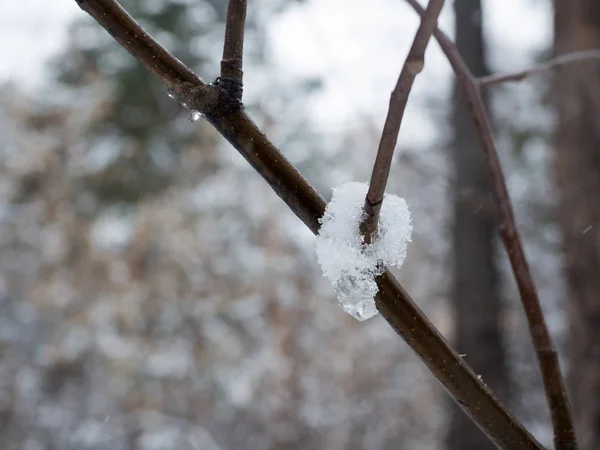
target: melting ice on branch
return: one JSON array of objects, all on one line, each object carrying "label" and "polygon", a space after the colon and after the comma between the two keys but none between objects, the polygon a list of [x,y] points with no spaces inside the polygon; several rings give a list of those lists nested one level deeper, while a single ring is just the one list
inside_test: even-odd
[{"label": "melting ice on branch", "polygon": [[179,99],[173,89],[168,89],[167,92],[169,97],[174,100],[179,102],[185,108],[190,110],[190,114],[189,118],[190,122],[195,122],[199,120],[205,116],[199,111],[190,108],[190,107],[186,102]]},{"label": "melting ice on branch", "polygon": [[377,234],[372,244],[365,244],[359,228],[363,217],[363,207],[368,185],[364,183],[350,182],[333,189],[333,195],[320,221],[321,225],[316,243],[316,250],[318,261],[321,266],[324,276],[330,280],[338,297],[338,302],[344,311],[361,321],[368,319],[377,314],[374,298],[378,290],[375,278],[383,273],[385,266],[400,266],[406,257],[407,244],[411,241],[412,227],[410,214],[406,201],[394,195],[386,194],[383,201],[379,221]]}]

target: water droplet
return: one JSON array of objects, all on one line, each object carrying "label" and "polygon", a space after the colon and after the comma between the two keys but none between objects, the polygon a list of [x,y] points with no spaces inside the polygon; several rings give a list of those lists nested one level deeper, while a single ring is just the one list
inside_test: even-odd
[{"label": "water droplet", "polygon": [[189,120],[192,122],[195,122],[199,120],[205,116],[200,112],[195,110],[192,110],[190,114]]},{"label": "water droplet", "polygon": [[189,109],[189,107],[186,102],[181,100],[180,97],[177,96],[176,92],[172,89],[167,89],[167,93],[170,98],[176,101],[184,107],[188,109]]}]

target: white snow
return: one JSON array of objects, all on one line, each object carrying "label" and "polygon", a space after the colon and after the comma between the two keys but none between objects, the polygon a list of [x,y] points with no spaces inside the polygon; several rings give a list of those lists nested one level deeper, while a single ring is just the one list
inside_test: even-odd
[{"label": "white snow", "polygon": [[407,244],[411,241],[412,226],[410,213],[406,201],[394,195],[386,194],[382,206],[376,239],[370,244],[365,244],[358,227],[364,214],[362,210],[368,188],[366,183],[349,182],[333,189],[333,195],[320,222],[321,226],[316,242],[316,254],[324,275],[332,284],[337,295],[338,301],[343,310],[361,322],[377,314],[374,298],[378,290],[375,278],[383,273],[385,266],[400,266],[406,257]]},{"label": "white snow", "polygon": [[117,251],[122,249],[128,245],[133,236],[133,224],[129,215],[116,209],[114,209],[103,214],[94,221],[91,228],[91,240],[95,249],[107,251]]}]

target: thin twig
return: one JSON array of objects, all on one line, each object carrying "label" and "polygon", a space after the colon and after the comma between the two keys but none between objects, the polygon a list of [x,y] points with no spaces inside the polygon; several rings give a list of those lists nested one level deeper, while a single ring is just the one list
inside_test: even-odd
[{"label": "thin twig", "polygon": [[550,59],[540,64],[521,71],[510,73],[500,74],[496,74],[480,77],[477,81],[481,87],[486,87],[503,83],[521,81],[531,76],[547,71],[553,70],[562,66],[579,62],[585,62],[589,61],[600,60],[600,50],[587,50],[569,53]]},{"label": "thin twig", "polygon": [[[570,405],[560,367],[557,353],[550,335],[529,266],[517,228],[509,195],[506,186],[505,179],[496,150],[492,129],[478,83],[459,53],[455,45],[439,28],[434,34],[440,46],[451,64],[466,98],[484,154],[492,186],[492,194],[499,219],[499,233],[506,249],[519,290],[522,303],[526,314],[533,343],[537,356],[553,424],[555,446],[557,450],[573,450],[577,447]],[[416,0],[406,0],[420,16],[424,17],[424,10]]]},{"label": "thin twig", "polygon": [[424,69],[424,55],[428,44],[433,33],[437,26],[437,21],[445,0],[430,0],[415,36],[413,42],[399,76],[395,87],[391,94],[388,111],[380,141],[364,205],[364,217],[361,223],[361,231],[366,243],[370,243],[376,233],[381,208],[394,152],[397,142],[399,132],[410,93],[416,76]]},{"label": "thin twig", "polygon": [[[398,283],[388,271],[377,279],[379,290],[376,300],[378,308],[395,331],[407,342],[433,374],[443,385],[451,395],[499,448],[521,450],[544,449],[494,396],[430,322],[404,289]],[[208,119],[215,127],[257,171],[300,219],[316,234],[320,228],[319,219],[324,213],[326,203],[298,171],[257,127],[241,108],[224,114],[206,115]],[[112,16],[99,23],[118,23],[119,43],[126,36],[139,35],[141,29],[137,23],[129,21],[130,17],[121,13],[121,9],[106,7],[115,4],[115,0],[77,0],[79,4],[88,3],[87,10],[101,10]],[[171,79],[185,80],[189,69],[181,66],[168,76],[166,71],[160,76],[165,84],[169,84]],[[165,50],[160,55],[160,64],[166,67],[174,66],[175,58]],[[189,95],[184,99],[192,105],[195,101],[193,91],[182,90],[180,95]]]},{"label": "thin twig", "polygon": [[247,6],[247,0],[229,0],[227,12],[223,54],[221,62],[221,77],[236,79],[241,83],[243,78],[243,54],[244,34]]}]

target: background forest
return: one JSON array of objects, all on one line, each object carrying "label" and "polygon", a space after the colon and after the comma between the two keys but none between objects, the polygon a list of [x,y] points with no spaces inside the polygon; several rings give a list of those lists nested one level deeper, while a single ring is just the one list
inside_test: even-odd
[{"label": "background forest", "polygon": [[[194,121],[152,76],[72,1],[75,11],[68,25],[68,38],[36,74],[32,86],[14,62],[0,88],[0,440],[5,450],[332,449],[492,449],[492,445],[456,407],[415,355],[380,316],[360,324],[341,311],[316,261],[313,236],[229,144],[205,120]],[[514,280],[498,237],[487,174],[467,110],[436,44],[432,42],[408,108],[387,190],[406,198],[413,214],[414,236],[398,278],[429,317],[498,396],[545,446],[551,447],[552,435],[538,370]],[[596,199],[600,189],[599,64],[586,62],[486,90],[510,193],[544,309],[568,379],[581,450],[592,450],[600,439],[600,204]],[[418,22],[403,1],[379,0],[364,5],[348,1],[348,24],[343,14],[325,19],[313,12],[343,9],[339,0],[257,0],[249,2],[245,47],[244,102],[250,115],[325,198],[343,181],[368,181],[390,92]],[[511,2],[515,24],[524,24],[533,9],[546,25],[498,29],[491,0],[448,1],[441,20],[475,75],[514,70],[561,53],[600,48],[600,8],[591,0]],[[121,0],[121,4],[159,41],[207,81],[218,75],[227,0]],[[342,38],[348,30],[373,47],[349,49]],[[17,6],[0,5],[0,25],[6,26]],[[363,61],[357,77],[345,76],[357,57]],[[297,39],[282,39],[284,27],[297,31]],[[316,46],[327,33],[340,34],[326,45]]]}]

